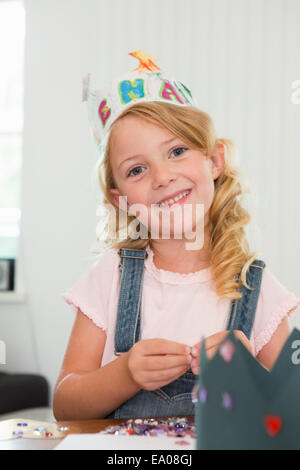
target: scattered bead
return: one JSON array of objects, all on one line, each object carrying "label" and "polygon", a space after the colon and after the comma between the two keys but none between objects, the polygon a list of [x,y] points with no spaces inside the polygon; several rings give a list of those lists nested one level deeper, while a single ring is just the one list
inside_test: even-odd
[{"label": "scattered bead", "polygon": [[35,429],[34,430],[34,434],[38,435],[42,435],[48,430],[44,427],[40,427]]},{"label": "scattered bead", "polygon": [[[50,438],[54,436],[54,433],[50,431],[45,427],[44,426],[40,426],[35,428],[30,427],[30,422],[28,423],[24,421],[18,421],[20,422],[16,422],[16,426],[19,427],[12,431],[11,430],[11,434],[16,437],[27,437],[31,435],[32,433],[38,437],[41,438]],[[57,428],[60,431],[68,431],[69,427],[65,426],[61,426]],[[21,429],[23,428],[24,430]]]},{"label": "scattered bead", "polygon": [[61,432],[65,432],[69,430],[69,427],[65,426],[62,426],[57,429]]},{"label": "scattered bead", "polygon": [[155,433],[158,434],[165,434],[165,430],[161,428],[157,428],[156,430],[155,428]]},{"label": "scattered bead", "polygon": [[132,434],[136,434],[134,430],[132,429],[127,429],[127,434],[131,435]]},{"label": "scattered bead", "polygon": [[165,435],[169,437],[184,437],[186,436],[195,437],[195,423],[190,421],[185,417],[181,418],[177,417],[170,417],[165,419],[149,418],[141,419],[140,418],[133,420],[131,419],[117,425],[110,425],[103,431],[100,432],[104,434],[125,435],[137,435],[146,436],[144,435],[154,436]]},{"label": "scattered bead", "polygon": [[40,432],[41,432],[41,433],[46,431],[46,428],[44,427],[40,427],[35,429]]}]

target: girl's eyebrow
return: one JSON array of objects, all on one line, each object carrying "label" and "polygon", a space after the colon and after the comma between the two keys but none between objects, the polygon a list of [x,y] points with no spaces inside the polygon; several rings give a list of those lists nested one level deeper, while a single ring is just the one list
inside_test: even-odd
[{"label": "girl's eyebrow", "polygon": [[[144,155],[142,154],[136,154],[136,155],[129,157],[124,160],[119,164],[118,168],[120,168],[125,162],[133,159],[137,157],[141,157]],[[172,142],[179,139],[179,137],[172,137],[172,138],[168,140],[161,143],[160,145],[161,147],[171,143]]]}]

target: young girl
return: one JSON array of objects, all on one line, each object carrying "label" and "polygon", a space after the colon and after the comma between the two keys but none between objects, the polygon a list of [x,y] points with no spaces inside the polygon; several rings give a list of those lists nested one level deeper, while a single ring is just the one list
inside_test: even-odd
[{"label": "young girl", "polygon": [[[163,77],[149,55],[139,51],[131,54],[141,61],[138,71],[114,82],[109,90],[93,92],[85,82],[84,98],[89,102],[89,113],[97,143],[103,154],[98,173],[105,204],[115,208],[113,225],[110,212],[106,225],[109,231],[114,225],[118,235],[117,240],[109,233],[106,241],[108,247],[98,260],[63,297],[73,307],[77,314],[54,394],[54,413],[57,420],[193,415],[194,409],[191,394],[198,372],[199,339],[204,337],[208,357],[212,357],[231,328],[239,338],[264,367],[271,369],[290,332],[288,318],[299,304],[300,300],[277,280],[262,260],[250,251],[244,229],[251,217],[241,204],[243,188],[235,161],[234,146],[230,140],[217,138],[211,118],[197,107],[188,88],[180,82]],[[193,209],[185,227],[175,217],[189,205]],[[172,213],[169,237],[162,236],[163,217]],[[121,238],[121,223],[116,213],[125,215],[126,236]],[[194,245],[202,231],[202,244]],[[158,230],[158,236],[153,236],[152,223]],[[133,212],[137,204],[146,211]],[[194,209],[198,206],[204,208],[200,215]]]}]

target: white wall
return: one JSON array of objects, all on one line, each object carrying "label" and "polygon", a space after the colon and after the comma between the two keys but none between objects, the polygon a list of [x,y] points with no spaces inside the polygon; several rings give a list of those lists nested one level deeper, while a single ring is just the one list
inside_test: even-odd
[{"label": "white wall", "polygon": [[[185,2],[178,0],[50,0],[25,0],[26,16],[24,155],[22,199],[22,229],[18,281],[27,290],[28,300],[23,304],[0,304],[0,338],[7,343],[7,365],[0,370],[44,373],[53,387],[58,374],[74,317],[73,311],[61,298],[61,293],[72,286],[94,260],[89,250],[94,241],[96,225],[96,200],[91,181],[91,173],[97,157],[87,120],[85,104],[81,102],[81,79],[88,71],[92,73],[92,84],[100,85],[134,68],[139,64],[127,53],[141,49],[159,58],[159,66],[190,86],[201,106],[214,120],[220,137],[230,137],[238,146],[241,168],[251,187],[253,196],[248,203],[258,224],[248,231],[254,247],[262,251],[262,257],[278,279],[293,292],[300,296],[300,282],[298,276],[300,226],[299,221],[300,205],[298,176],[300,172],[300,105],[291,104],[291,83],[300,78],[300,55],[297,46],[300,42],[300,4],[298,0],[193,0]],[[300,326],[298,311],[290,324]]]}]

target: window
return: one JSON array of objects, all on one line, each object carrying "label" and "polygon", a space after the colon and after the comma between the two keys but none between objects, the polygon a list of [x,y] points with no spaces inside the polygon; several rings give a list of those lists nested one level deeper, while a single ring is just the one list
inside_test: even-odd
[{"label": "window", "polygon": [[0,258],[17,258],[20,221],[21,214],[20,209],[21,181],[22,150],[23,114],[23,75],[25,31],[25,13],[23,1],[0,1],[0,121]]}]

